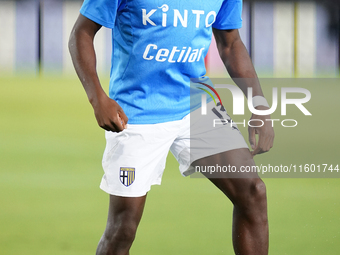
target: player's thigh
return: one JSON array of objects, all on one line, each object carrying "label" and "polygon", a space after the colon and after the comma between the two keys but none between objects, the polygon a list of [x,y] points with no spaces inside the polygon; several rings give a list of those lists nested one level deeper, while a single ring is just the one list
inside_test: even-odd
[{"label": "player's thigh", "polygon": [[[233,203],[235,203],[248,198],[252,195],[265,192],[265,188],[264,184],[255,170],[255,163],[249,149],[245,148],[241,148],[224,152],[199,159],[191,164],[199,169],[208,169],[208,167],[215,167],[213,173],[208,171],[202,172],[208,179],[226,195],[228,196]],[[218,173],[217,171],[217,167],[220,167]]]}]

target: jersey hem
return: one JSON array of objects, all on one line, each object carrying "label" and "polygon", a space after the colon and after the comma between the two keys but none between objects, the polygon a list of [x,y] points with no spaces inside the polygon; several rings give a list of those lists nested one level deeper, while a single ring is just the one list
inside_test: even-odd
[{"label": "jersey hem", "polygon": [[[155,124],[168,122],[181,120],[182,119],[190,113],[200,108],[201,106],[201,104],[197,104],[196,106],[189,108],[191,109],[183,112],[183,113],[175,115],[171,115],[171,118],[160,118],[156,116],[155,118],[150,118],[152,119],[142,117],[136,118],[132,118],[132,120],[129,119],[128,124]],[[207,103],[209,103],[214,100],[212,98],[208,98],[207,101]]]},{"label": "jersey hem", "polygon": [[152,118],[152,119],[140,117],[141,118],[135,118],[131,121],[129,118],[128,124],[156,124],[168,122],[177,121],[182,119],[191,112],[189,110],[188,112],[182,113],[179,115],[171,116],[171,118]]}]

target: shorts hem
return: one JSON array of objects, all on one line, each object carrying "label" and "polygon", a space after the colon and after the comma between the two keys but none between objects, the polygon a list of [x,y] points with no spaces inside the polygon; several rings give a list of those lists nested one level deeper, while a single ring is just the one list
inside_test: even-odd
[{"label": "shorts hem", "polygon": [[107,194],[116,196],[127,197],[140,197],[144,196],[151,190],[151,186],[154,185],[161,185],[161,183],[155,183],[151,185],[150,188],[142,192],[127,192],[115,191],[110,189],[106,186],[101,184],[99,187],[100,187],[100,189],[107,193]]}]

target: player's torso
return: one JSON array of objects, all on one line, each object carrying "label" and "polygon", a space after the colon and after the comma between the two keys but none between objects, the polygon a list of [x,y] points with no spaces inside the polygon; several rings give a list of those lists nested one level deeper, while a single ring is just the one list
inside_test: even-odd
[{"label": "player's torso", "polygon": [[180,119],[189,112],[190,78],[202,77],[206,72],[204,62],[204,58],[210,46],[212,30],[212,26],[224,0],[172,0],[168,1],[152,0],[123,0],[120,4],[115,22],[114,37],[114,54],[110,92],[110,96],[116,100],[128,114],[131,123],[151,123],[168,121]]}]

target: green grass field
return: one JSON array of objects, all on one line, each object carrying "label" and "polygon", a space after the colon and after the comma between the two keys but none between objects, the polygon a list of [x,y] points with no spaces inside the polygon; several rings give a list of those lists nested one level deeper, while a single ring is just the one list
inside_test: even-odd
[{"label": "green grass field", "polygon": [[[101,158],[105,143],[102,130],[98,128],[90,105],[80,84],[76,78],[60,78],[2,77],[0,83],[0,253],[8,255],[60,255],[82,255],[93,254],[106,223],[108,196],[98,188],[102,174]],[[230,202],[204,178],[183,178],[179,173],[176,161],[169,155],[162,185],[153,187],[149,194],[146,207],[131,254],[144,255],[180,255],[233,254],[231,242],[231,227],[232,207]],[[270,228],[270,255],[340,255],[340,184],[339,173],[333,172],[326,178],[264,178],[267,185]],[[270,153],[256,157],[257,164],[340,164],[339,149],[339,101],[340,87],[336,81],[324,84],[309,84],[307,88],[312,92],[312,99],[306,106],[314,116],[306,117],[293,107],[288,109],[291,114],[285,118],[300,120],[296,128],[276,127],[275,146]],[[270,98],[269,87],[264,89]],[[282,118],[278,113],[273,117]]]}]

